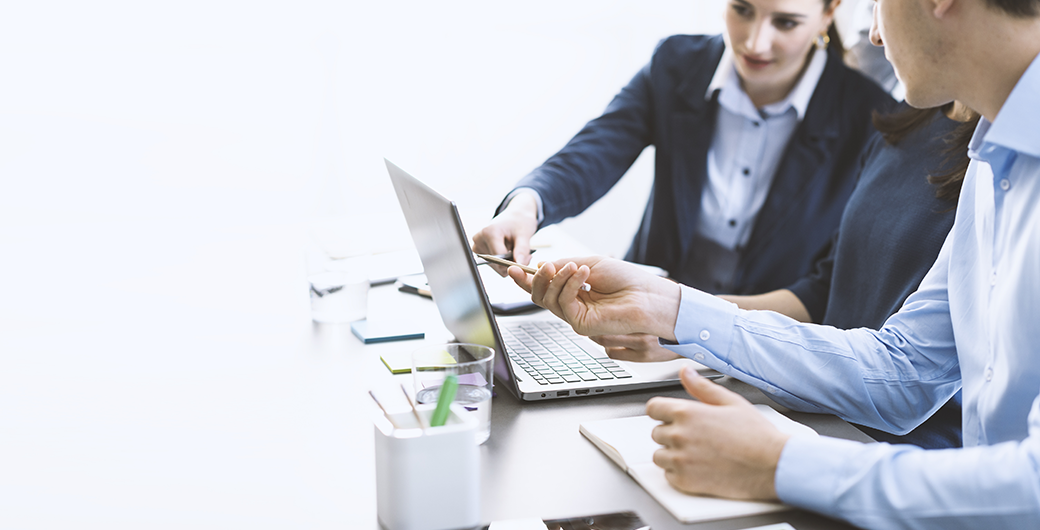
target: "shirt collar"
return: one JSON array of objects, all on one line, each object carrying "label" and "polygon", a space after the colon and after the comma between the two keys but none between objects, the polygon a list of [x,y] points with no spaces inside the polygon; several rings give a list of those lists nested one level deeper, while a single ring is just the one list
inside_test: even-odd
[{"label": "shirt collar", "polygon": [[[806,68],[798,82],[785,99],[758,109],[768,115],[778,115],[793,107],[799,120],[803,119],[804,115],[820,78],[826,66],[827,56],[826,52],[813,48],[812,55]],[[706,92],[705,99],[710,101],[716,90],[720,91],[719,96],[719,101],[732,111],[739,112],[740,104],[736,103],[737,99],[748,98],[741,86],[740,80],[735,67],[732,51],[727,46]]]},{"label": "shirt collar", "polygon": [[984,118],[981,118],[969,144],[969,155],[973,158],[983,158],[985,152],[990,145],[1040,158],[1040,135],[1036,135],[1036,125],[1040,120],[1040,54],[1032,62],[1010,93],[994,121],[990,122]]}]

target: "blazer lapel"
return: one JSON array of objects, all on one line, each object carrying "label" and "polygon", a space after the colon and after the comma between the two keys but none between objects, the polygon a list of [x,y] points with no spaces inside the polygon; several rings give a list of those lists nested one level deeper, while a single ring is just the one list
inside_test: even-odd
[{"label": "blazer lapel", "polygon": [[707,153],[712,142],[717,108],[717,92],[709,100],[704,96],[721,58],[725,47],[720,36],[714,44],[714,49],[697,65],[690,65],[684,80],[676,88],[677,103],[670,119],[668,129],[672,154],[670,162],[671,190],[656,190],[655,193],[671,191],[679,246],[681,251],[677,256],[686,256],[697,229],[700,206],[700,198],[707,171]]},{"label": "blazer lapel", "polygon": [[839,140],[839,129],[834,117],[841,115],[828,86],[834,86],[838,70],[832,63],[834,59],[832,55],[814,93],[803,120],[799,125],[788,146],[778,167],[765,203],[757,216],[750,240],[745,251],[745,258],[752,255],[765,244],[777,236],[776,232],[786,217],[798,214],[791,207],[813,182],[830,176],[818,174],[827,171],[833,164],[825,164],[828,154],[834,151],[833,144]]}]

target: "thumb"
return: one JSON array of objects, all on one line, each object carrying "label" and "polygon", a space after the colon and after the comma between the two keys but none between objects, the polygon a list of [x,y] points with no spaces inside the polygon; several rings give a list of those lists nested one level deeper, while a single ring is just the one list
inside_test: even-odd
[{"label": "thumb", "polygon": [[740,395],[712,382],[697,373],[695,369],[688,367],[684,367],[681,371],[680,375],[683,386],[690,395],[695,398],[704,403],[714,405],[731,405],[740,403],[746,401]]},{"label": "thumb", "polygon": [[515,237],[512,250],[512,260],[523,265],[528,265],[531,259],[530,246],[530,240],[522,237]]}]

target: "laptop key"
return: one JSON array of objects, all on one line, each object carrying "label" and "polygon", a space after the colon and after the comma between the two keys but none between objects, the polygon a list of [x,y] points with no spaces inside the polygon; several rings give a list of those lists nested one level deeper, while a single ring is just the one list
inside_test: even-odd
[{"label": "laptop key", "polygon": [[581,372],[576,374],[584,381],[594,381],[600,379],[596,375],[589,372]]},{"label": "laptop key", "polygon": [[618,379],[630,378],[633,376],[632,375],[626,372],[614,372],[613,375]]},{"label": "laptop key", "polygon": [[573,374],[569,374],[571,375],[563,375],[563,379],[567,382],[568,382],[572,383],[581,381],[581,378]]},{"label": "laptop key", "polygon": [[600,380],[614,379],[614,376],[612,375],[608,372],[605,372],[601,373],[595,373],[595,374]]}]

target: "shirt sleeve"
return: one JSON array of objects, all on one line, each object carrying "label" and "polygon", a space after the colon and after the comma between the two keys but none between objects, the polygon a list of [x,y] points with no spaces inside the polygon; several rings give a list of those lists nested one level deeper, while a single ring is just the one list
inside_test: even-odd
[{"label": "shirt sleeve", "polygon": [[913,429],[943,404],[960,388],[960,374],[946,290],[946,274],[949,251],[947,243],[916,293],[877,331],[864,328],[843,330],[821,325],[803,324],[772,311],[745,311],[726,301],[688,287],[683,286],[675,332],[678,344],[666,347],[718,371],[737,378],[765,391],[777,402],[795,410],[833,414],[850,421],[901,435]]},{"label": "shirt sleeve", "polygon": [[807,310],[813,322],[822,323],[828,304],[838,235],[837,231],[830,241],[818,254],[813,266],[813,272],[787,287],[799,300]]},{"label": "shirt sleeve", "polygon": [[[653,95],[651,76],[651,63],[642,68],[633,78],[612,100],[602,115],[587,123],[563,148],[518,182],[517,187],[530,188],[537,192],[543,202],[543,216],[540,227],[559,222],[566,218],[579,214],[608,192],[626,172],[646,147],[652,143]],[[504,204],[500,204],[496,211],[500,211]]]},{"label": "shirt sleeve", "polygon": [[915,529],[1040,528],[1040,404],[1040,396],[1034,400],[1029,418],[1030,436],[1022,441],[959,449],[925,450],[910,445],[866,444],[825,437],[791,437],[782,452],[775,478],[779,499],[785,503],[846,520],[860,527],[872,529]]},{"label": "shirt sleeve", "polygon": [[[802,324],[770,311],[743,311],[721,299],[684,287],[675,332],[678,344],[666,347],[766,391],[778,403],[798,410],[836,414],[844,419],[894,432],[907,432],[959,389],[959,372],[946,288],[950,252],[948,239],[920,288],[879,331],[865,329],[841,330],[824,326]],[[775,477],[778,496],[783,502],[846,520],[866,528],[948,529],[953,528],[1040,528],[1040,396],[1035,397],[1029,417],[1029,436],[1023,441],[967,448],[928,451],[905,445],[865,444],[830,438],[790,438],[782,453]]]},{"label": "shirt sleeve", "polygon": [[527,194],[532,196],[536,203],[537,214],[536,215],[539,226],[544,218],[544,210],[542,198],[535,189],[527,187],[518,187],[513,190],[507,195],[496,209],[494,216],[499,215],[518,194]]}]

